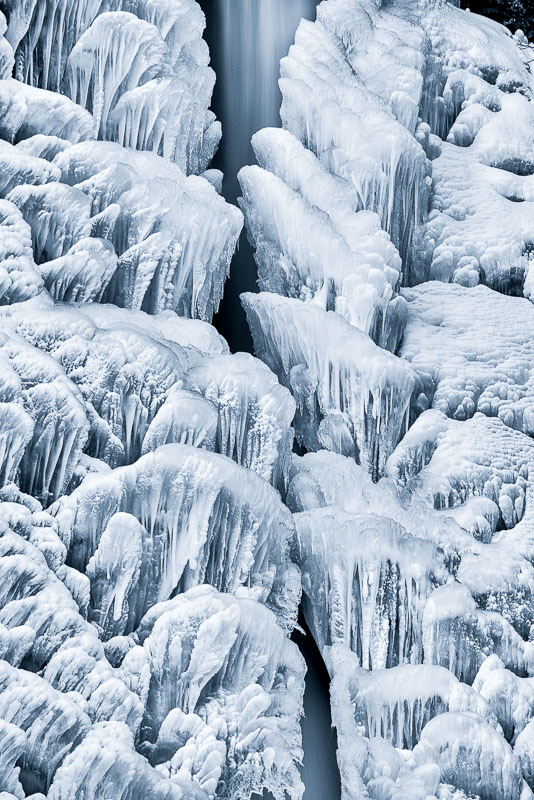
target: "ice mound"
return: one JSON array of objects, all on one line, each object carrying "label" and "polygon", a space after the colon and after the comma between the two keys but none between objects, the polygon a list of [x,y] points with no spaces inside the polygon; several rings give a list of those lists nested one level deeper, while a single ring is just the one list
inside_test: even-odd
[{"label": "ice mound", "polygon": [[[244,798],[263,787],[277,797],[299,797],[303,787],[295,763],[300,755],[299,717],[302,712],[304,664],[296,646],[285,637],[271,612],[249,600],[217,593],[211,586],[204,586],[153,607],[141,623],[135,637],[143,647],[151,672],[142,731],[149,760],[172,779],[188,777],[198,783],[210,797],[219,796],[216,787],[222,783],[231,797]],[[123,661],[123,672],[128,673],[131,650]],[[233,730],[232,735],[225,744],[224,729]]]},{"label": "ice mound", "polygon": [[[293,435],[291,424],[295,408],[292,397],[263,363],[246,354],[228,355],[226,342],[205,322],[180,318],[169,312],[154,316],[95,304],[82,304],[75,308],[41,298],[3,308],[3,328],[13,331],[9,339],[47,374],[51,371],[76,401],[79,442],[57,491],[49,491],[54,468],[49,459],[59,457],[50,443],[51,454],[42,454],[47,478],[40,497],[46,501],[45,490],[56,496],[70,484],[90,456],[91,472],[132,462],[142,454],[171,442],[200,445],[226,455],[283,489],[286,481]],[[2,461],[7,480],[12,480],[23,456],[31,423],[25,408],[26,390],[18,387],[5,395],[10,404],[19,403],[5,428]],[[14,366],[23,377],[30,368],[19,357]],[[46,411],[46,407],[29,409],[30,418]],[[31,377],[37,381],[35,366]]]},{"label": "ice mound", "polygon": [[[289,547],[294,536],[294,526],[291,515],[274,489],[252,471],[238,466],[228,458],[186,445],[174,444],[164,446],[142,457],[134,464],[103,475],[89,475],[70,496],[63,498],[52,508],[68,550],[68,561],[72,566],[93,576],[93,594],[103,603],[92,609],[95,615],[107,619],[113,606],[114,624],[126,629],[128,616],[138,617],[155,602],[165,600],[178,591],[206,582],[223,591],[244,593],[268,604],[277,614],[283,626],[290,628],[295,622],[300,589],[298,572],[289,559]],[[99,591],[99,575],[114,573],[118,578]],[[126,554],[115,542],[119,535],[132,544]],[[127,515],[117,519],[115,515],[126,511]],[[129,578],[137,572],[139,579]]]},{"label": "ice mound", "polygon": [[21,3],[15,0],[5,2],[9,22],[5,36],[14,51],[15,77],[23,83],[68,96],[77,104],[89,112],[89,135],[118,142],[128,147],[153,152],[179,165],[185,172],[199,174],[206,169],[218,146],[221,134],[220,126],[209,108],[215,77],[209,66],[209,53],[202,38],[205,22],[200,6],[192,0],[154,2],[149,0],[43,0]]},{"label": "ice mound", "polygon": [[303,577],[304,609],[312,632],[321,649],[332,644],[343,643],[357,655],[362,665],[368,669],[381,669],[405,662],[421,660],[422,618],[425,602],[435,585],[446,577],[436,546],[412,536],[390,519],[376,515],[350,514],[332,506],[295,515],[300,562]]},{"label": "ice mound", "polygon": [[[268,168],[244,167],[239,175],[243,196],[241,205],[245,213],[249,235],[252,239],[258,264],[260,288],[316,303],[329,310],[336,310],[353,325],[371,336],[376,343],[394,351],[401,337],[405,318],[405,303],[396,292],[400,276],[401,261],[387,234],[381,229],[377,215],[370,212],[358,211],[357,199],[341,180],[330,174],[317,158],[285,130],[267,129],[255,135],[253,140],[258,160]],[[306,229],[309,235],[300,239],[294,236],[294,229]]]},{"label": "ice mound", "polygon": [[366,467],[373,476],[381,475],[388,456],[407,425],[410,402],[416,379],[407,363],[375,345],[368,336],[348,323],[338,314],[326,311],[317,305],[264,292],[257,294],[243,294],[242,299],[254,340],[255,351],[293,393],[297,406],[295,424],[297,440],[309,450],[317,450],[324,447],[350,456]]},{"label": "ice mound", "polygon": [[532,394],[530,373],[532,362],[530,329],[534,326],[534,311],[527,301],[501,295],[483,286],[468,289],[455,284],[448,285],[435,281],[403,292],[409,303],[408,322],[400,352],[415,368],[423,381],[429,404],[457,420],[469,419],[477,411],[500,419],[507,425],[529,435],[534,434],[534,421],[531,417]]},{"label": "ice mound", "polygon": [[[218,797],[219,784],[234,785],[232,796],[245,798],[265,787],[281,798],[285,787],[291,797],[300,797],[302,789],[296,764],[301,755],[299,719],[302,709],[304,664],[295,645],[291,643],[271,612],[250,598],[219,594],[212,586],[201,586],[153,607],[143,619],[134,619],[136,631],[129,637],[115,635],[104,648],[95,627],[83,619],[88,605],[98,596],[98,562],[91,573],[91,594],[84,576],[63,564],[67,553],[54,518],[41,511],[38,502],[11,487],[3,488],[0,506],[0,571],[2,575],[0,599],[0,685],[0,728],[6,785],[21,798],[34,791],[46,792],[49,797],[72,797],[74,774],[77,791],[98,799],[101,785],[123,785],[122,792],[162,792],[161,797]],[[124,564],[135,537],[131,525],[126,548],[119,535],[110,544],[120,548]],[[125,569],[116,584],[115,611],[127,594]],[[115,738],[114,766],[110,767],[108,738]],[[116,526],[128,513],[114,516]],[[228,739],[229,727],[236,733]]]},{"label": "ice mound", "polygon": [[210,321],[219,304],[230,263],[242,225],[242,216],[238,209],[227,204],[204,178],[193,176],[186,178],[178,167],[155,155],[125,148],[110,142],[87,142],[65,149],[55,157],[54,164],[59,167],[64,182],[90,199],[91,235],[110,240],[119,258],[117,268],[104,293],[104,300],[126,308],[141,309],[153,314],[169,308],[184,316],[198,317]]},{"label": "ice mound", "polygon": [[522,34],[514,39],[496,23],[474,16],[468,17],[450,4],[429,5],[422,8],[421,21],[430,36],[436,72],[426,89],[424,116],[435,136],[431,144],[434,192],[422,247],[429,255],[426,267],[418,270],[418,281],[431,278],[473,286],[480,282],[505,293],[530,295],[530,193],[532,165],[530,142],[532,135],[532,80],[527,63],[529,50],[521,50]]}]

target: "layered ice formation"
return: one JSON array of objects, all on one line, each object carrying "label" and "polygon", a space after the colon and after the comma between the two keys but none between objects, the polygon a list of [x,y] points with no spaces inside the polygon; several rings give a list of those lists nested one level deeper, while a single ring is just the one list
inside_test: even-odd
[{"label": "layered ice formation", "polygon": [[0,4],[0,493],[0,794],[2,798],[207,800],[261,796],[302,798],[303,786],[299,773],[305,663],[290,635],[296,623],[301,590],[300,572],[293,559],[296,526],[283,500],[288,487],[293,441],[294,398],[264,363],[245,353],[233,354],[210,322],[218,306],[243,221],[241,212],[217,194],[221,174],[206,172],[222,132],[209,107],[215,77],[203,39],[204,15],[195,0],[83,0],[7,1]]},{"label": "layered ice formation", "polygon": [[316,23],[302,21],[287,57],[281,61],[282,128],[260,130],[252,139],[258,164],[241,169],[242,209],[258,268],[260,293],[242,295],[257,355],[269,365],[296,399],[295,432],[300,454],[293,457],[286,498],[296,522],[296,557],[302,573],[303,612],[330,674],[332,708],[344,800],[461,800],[526,800],[533,795],[532,740],[534,648],[532,481],[533,477],[532,331],[533,123],[532,53],[525,36],[445,2],[326,0],[318,5]]},{"label": "layered ice formation", "polygon": [[[330,675],[343,800],[528,800],[534,796],[534,352],[533,189],[534,91],[527,38],[441,0],[323,0],[315,22],[303,21],[281,66],[282,127],[257,131],[252,142],[258,163],[241,169],[241,211],[220,197],[221,173],[208,169],[222,132],[209,106],[215,79],[203,37],[205,17],[195,0],[3,0],[0,10],[0,794],[5,800],[218,800],[314,798],[300,775],[305,662],[292,638],[300,608]],[[242,296],[257,356],[232,352],[212,325],[244,220],[257,263],[260,292]]]}]

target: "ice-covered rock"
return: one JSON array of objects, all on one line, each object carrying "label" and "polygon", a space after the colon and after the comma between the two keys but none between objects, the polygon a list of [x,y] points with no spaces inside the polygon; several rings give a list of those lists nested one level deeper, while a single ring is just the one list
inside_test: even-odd
[{"label": "ice-covered rock", "polygon": [[22,83],[71,97],[81,109],[87,109],[90,135],[112,140],[131,148],[150,151],[178,164],[187,173],[201,173],[207,168],[218,146],[221,135],[220,125],[209,108],[215,77],[209,66],[208,48],[202,38],[206,19],[195,0],[171,0],[132,0],[31,0],[27,3],[5,0],[9,19],[6,34],[5,69],[15,59],[15,77]]},{"label": "ice-covered rock", "polygon": [[523,778],[519,760],[501,734],[478,715],[470,712],[450,712],[435,717],[424,728],[420,744],[416,747],[417,759],[421,764],[429,762],[439,764],[441,781],[446,784],[450,784],[470,795],[478,796],[483,800],[519,800],[522,794]]},{"label": "ice-covered rock", "polygon": [[137,797],[151,797],[155,800],[206,800],[206,795],[190,783],[183,781],[169,782],[141,756],[134,749],[134,740],[127,727],[120,723],[101,723],[92,727],[74,750],[66,757],[56,773],[48,794],[49,800],[78,800],[87,799],[96,800],[109,792],[121,800],[133,800]]},{"label": "ice-covered rock", "polygon": [[405,291],[404,295],[409,301],[408,321],[400,353],[409,361],[421,377],[430,405],[457,420],[469,419],[477,411],[500,419],[507,425],[530,435],[534,434],[534,419],[532,419],[531,338],[529,331],[534,327],[534,310],[528,301],[501,295],[483,286],[469,288],[433,281]]},{"label": "ice-covered rock", "polygon": [[293,441],[293,430],[291,426],[295,411],[295,403],[289,391],[277,381],[275,375],[260,361],[245,353],[238,353],[232,356],[225,355],[207,360],[189,370],[186,379],[188,385],[212,403],[218,412],[216,439],[216,451],[233,459],[239,464],[253,470],[282,490],[286,484]]},{"label": "ice-covered rock", "polygon": [[[266,128],[255,136],[253,141],[258,159],[268,168],[244,167],[239,175],[243,196],[241,204],[245,212],[248,232],[253,242],[258,263],[260,288],[316,303],[329,310],[336,310],[352,324],[367,333],[381,346],[394,351],[402,336],[406,310],[405,301],[395,293],[400,277],[401,261],[387,234],[380,228],[378,217],[371,212],[357,211],[358,204],[345,182],[330,174],[317,158],[286,131]],[[307,237],[295,237],[294,230],[308,230]]]},{"label": "ice-covered rock", "polygon": [[381,669],[412,661],[420,661],[422,656],[422,618],[425,601],[435,585],[444,579],[446,573],[437,548],[431,543],[412,536],[391,519],[373,514],[350,514],[335,507],[325,507],[295,515],[300,564],[303,576],[304,610],[313,635],[322,650],[328,645],[342,643],[355,652],[362,666],[369,669]]},{"label": "ice-covered rock", "polygon": [[[294,526],[290,512],[283,505],[277,492],[252,471],[239,466],[228,458],[186,445],[171,444],[145,455],[131,466],[117,469],[109,474],[88,476],[70,496],[61,499],[53,508],[69,552],[69,564],[82,571],[87,568],[98,582],[103,563],[108,574],[113,570],[118,583],[101,595],[103,607],[94,612],[105,616],[114,602],[114,615],[129,614],[139,622],[140,616],[154,603],[169,598],[172,594],[206,582],[223,591],[244,593],[265,603],[274,610],[283,626],[290,629],[295,622],[300,589],[298,571],[289,558],[289,548],[294,536]],[[130,534],[120,534],[131,543],[126,554],[114,546],[117,531],[127,523]],[[127,578],[141,570],[138,580]],[[128,512],[128,520],[115,514]],[[134,524],[133,516],[145,530]]]},{"label": "ice-covered rock", "polygon": [[33,258],[32,232],[29,225],[16,205],[6,200],[0,200],[0,305],[6,305],[25,300],[37,295],[42,290],[43,282]]},{"label": "ice-covered rock", "polygon": [[[299,798],[302,788],[297,766],[300,756],[299,718],[302,706],[304,664],[296,646],[286,638],[271,612],[252,601],[218,593],[210,586],[196,588],[152,608],[141,622],[134,638],[142,645],[151,669],[142,734],[149,760],[172,779],[186,776],[198,783],[210,797],[220,796],[218,787],[224,786],[229,796],[240,799],[266,788],[276,797]],[[122,670],[127,675],[132,661],[136,671],[137,657],[132,649],[123,660]]]},{"label": "ice-covered rock", "polygon": [[293,392],[297,406],[295,428],[298,441],[309,450],[329,449],[350,456],[363,465],[376,478],[382,473],[387,459],[407,425],[411,397],[416,383],[415,375],[407,364],[376,345],[366,334],[349,324],[338,314],[324,310],[319,306],[269,293],[244,294],[242,298],[253,336],[256,354],[271,367],[281,382]]},{"label": "ice-covered rock", "polygon": [[91,197],[92,235],[110,239],[119,258],[118,267],[104,295],[104,300],[127,308],[142,309],[152,314],[171,308],[182,315],[210,320],[220,301],[231,260],[242,225],[242,212],[224,201],[204,178],[193,176],[186,178],[180,169],[154,154],[132,150],[111,142],[87,142],[67,148],[55,157],[54,163],[61,169],[62,181]]}]

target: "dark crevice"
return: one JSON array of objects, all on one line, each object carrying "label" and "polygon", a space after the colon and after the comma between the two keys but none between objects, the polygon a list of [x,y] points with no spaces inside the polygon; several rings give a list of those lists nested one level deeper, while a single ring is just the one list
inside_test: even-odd
[{"label": "dark crevice", "polygon": [[338,800],[341,796],[341,785],[336,756],[337,746],[336,730],[332,728],[329,685],[330,679],[326,667],[301,610],[299,614],[299,625],[303,633],[296,629],[292,636],[305,659],[307,668],[304,702],[304,716],[302,724],[304,759],[301,771],[302,779],[305,786],[304,800]]},{"label": "dark crevice", "polygon": [[[256,163],[250,140],[253,134],[263,127],[280,125],[279,110],[282,98],[278,88],[279,60],[287,54],[301,17],[315,18],[315,0],[251,0],[199,0],[207,19],[207,29],[204,35],[210,49],[212,66],[217,77],[211,108],[222,123],[223,135],[219,150],[211,166],[224,172],[223,195],[228,202],[236,205],[241,193],[237,174],[243,165]],[[341,793],[340,777],[336,759],[337,737],[331,722],[329,686],[331,681],[321,656],[301,612],[298,623],[305,633],[295,630],[293,637],[306,661],[307,670],[304,699],[304,717],[302,721],[304,759],[301,771],[305,787],[304,800],[339,800]],[[224,297],[213,323],[227,340],[232,351],[253,351],[252,340],[239,298],[241,292],[257,290],[257,272],[252,249],[243,230],[231,267],[230,277],[226,284]],[[270,794],[265,792],[262,800],[271,800]]]}]

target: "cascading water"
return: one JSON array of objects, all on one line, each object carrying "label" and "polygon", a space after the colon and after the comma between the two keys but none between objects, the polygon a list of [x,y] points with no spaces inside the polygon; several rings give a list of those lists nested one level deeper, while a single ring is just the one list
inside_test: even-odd
[{"label": "cascading water", "polygon": [[[281,94],[278,87],[281,58],[287,54],[301,18],[314,19],[316,6],[313,0],[200,0],[207,19],[206,38],[210,47],[211,63],[218,77],[211,107],[223,124],[223,137],[213,165],[224,173],[223,194],[228,202],[235,204],[241,193],[237,175],[242,166],[256,162],[250,141],[252,135],[263,127],[280,125]],[[335,735],[331,729],[327,674],[317,649],[310,635],[298,639],[307,662],[308,674],[306,684],[305,707],[306,717],[303,724],[304,752],[303,777],[306,787],[305,800],[333,800],[340,796],[339,774],[337,769]],[[231,273],[216,324],[228,341],[232,351],[253,350],[250,334],[239,299],[242,292],[256,289],[256,264],[244,231],[232,263]]]},{"label": "cascading water", "polygon": [[[236,175],[243,165],[255,163],[251,142],[252,134],[266,126],[278,126],[280,122],[279,111],[282,98],[278,86],[280,59],[287,54],[301,18],[315,19],[316,2],[312,0],[208,0],[201,0],[200,4],[206,14],[207,28],[205,36],[210,48],[212,66],[218,76],[211,108],[222,122],[224,134],[213,166],[224,172],[223,195],[228,202],[235,204],[241,192]],[[244,231],[232,264],[230,279],[226,285],[225,294],[216,324],[228,341],[232,351],[244,350],[253,351],[250,334],[239,299],[241,292],[256,290],[256,265]]]}]

